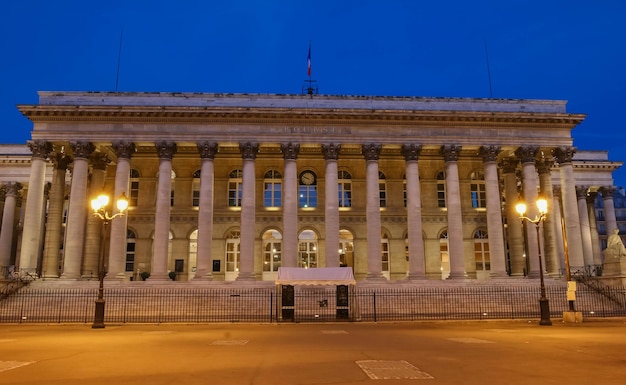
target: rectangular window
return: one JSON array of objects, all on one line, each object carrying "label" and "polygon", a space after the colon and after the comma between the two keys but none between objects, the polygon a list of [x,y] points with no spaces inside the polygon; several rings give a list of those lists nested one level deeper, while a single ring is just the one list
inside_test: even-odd
[{"label": "rectangular window", "polygon": [[228,198],[230,207],[241,207],[242,191],[242,183],[238,182],[229,182]]}]

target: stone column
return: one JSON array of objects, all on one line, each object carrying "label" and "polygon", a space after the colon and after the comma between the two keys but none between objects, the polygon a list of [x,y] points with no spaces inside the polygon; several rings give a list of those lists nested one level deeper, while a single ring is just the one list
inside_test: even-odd
[{"label": "stone column", "polygon": [[88,180],[88,160],[96,147],[90,142],[84,142],[80,141],[70,143],[75,158],[74,162],[70,192],[70,197],[66,228],[66,238],[64,262],[64,270],[61,276],[64,279],[76,279],[80,277],[85,241],[85,227],[88,210],[87,184]]},{"label": "stone column", "polygon": [[201,160],[200,192],[199,199],[198,224],[197,255],[197,268],[193,281],[212,280],[212,271],[211,256],[213,233],[214,177],[214,158],[218,151],[218,144],[213,142],[205,141],[197,143],[197,147],[200,154]]},{"label": "stone column", "polygon": [[515,277],[524,276],[526,268],[526,261],[524,257],[524,248],[523,231],[520,222],[519,216],[514,208],[519,198],[519,193],[517,187],[518,178],[517,180],[516,170],[519,163],[517,159],[509,158],[505,158],[500,162],[499,166],[503,173],[505,201],[505,211],[507,226],[506,230],[510,268],[510,276]]},{"label": "stone column", "polygon": [[0,266],[5,267],[11,264],[14,230],[15,215],[17,204],[17,197],[19,196],[19,192],[22,188],[22,184],[18,182],[10,182],[5,185],[5,194],[4,207],[2,217],[2,227],[0,233]]},{"label": "stone column", "polygon": [[330,144],[326,145],[322,145],[322,152],[326,161],[325,176],[325,245],[326,267],[340,267],[339,252],[339,232],[340,228],[339,223],[338,168],[337,163],[338,157],[341,147],[339,144]]},{"label": "stone column", "polygon": [[66,178],[67,168],[74,159],[71,157],[61,152],[55,154],[53,159],[54,163],[54,172],[49,197],[48,216],[47,221],[44,250],[42,266],[42,275],[46,278],[58,278],[60,273],[59,268],[60,263],[59,256],[64,234],[63,223],[63,213],[65,198]]},{"label": "stone column", "polygon": [[[124,215],[116,218],[109,224],[110,236],[108,268],[108,273],[106,278],[110,280],[121,280],[126,279],[126,273],[127,229],[128,215]],[[124,194],[128,200],[130,198],[129,186],[130,180],[130,160],[136,149],[135,143],[123,141],[114,141],[112,146],[117,158],[113,199],[116,200]]]},{"label": "stone column", "polygon": [[[94,277],[98,277],[102,227],[102,221],[91,213],[91,208],[89,205],[88,209],[85,246],[82,267],[82,277],[87,278]],[[92,169],[88,198],[88,202],[104,191],[107,165],[110,161],[106,154],[100,152],[96,152],[91,155]],[[116,197],[112,197],[109,207],[116,207],[115,202]]]},{"label": "stone column", "polygon": [[[538,217],[538,210],[536,204],[538,195],[537,188],[537,173],[535,165],[535,157],[539,150],[539,147],[529,146],[520,147],[514,152],[520,160],[522,164],[523,182],[523,190],[524,200],[527,206],[527,211],[525,215],[533,220]],[[539,252],[537,248],[538,240],[535,225],[527,221],[524,221],[526,232],[526,253],[528,260],[529,269],[528,276],[532,278],[539,278]]]},{"label": "stone column", "polygon": [[463,229],[460,190],[458,167],[458,158],[462,147],[458,145],[446,145],[441,148],[441,153],[444,157],[446,168],[445,172],[446,182],[446,201],[448,228],[449,254],[450,262],[450,270],[449,279],[465,278],[465,268],[463,238]]},{"label": "stone column", "polygon": [[283,201],[283,240],[281,260],[281,266],[288,267],[297,267],[298,241],[298,192],[297,169],[297,158],[300,148],[299,144],[291,143],[281,144],[281,149],[284,158]]},{"label": "stone column", "polygon": [[570,267],[574,269],[584,267],[583,246],[581,235],[580,219],[576,194],[572,159],[576,151],[574,147],[561,147],[554,149],[554,153],[560,168],[562,201],[563,207],[563,217],[565,221],[565,228],[568,245]]},{"label": "stone column", "polygon": [[409,258],[409,273],[408,277],[410,280],[417,279],[425,279],[425,254],[422,225],[422,216],[421,195],[418,164],[418,160],[422,147],[421,145],[413,144],[404,144],[400,150],[405,159],[406,165],[406,182],[407,204],[407,223]]},{"label": "stone column", "polygon": [[591,233],[591,229],[589,219],[589,211],[587,205],[587,197],[588,187],[584,186],[575,187],[578,201],[578,208],[580,221],[581,235],[583,247],[583,251],[584,265],[586,266],[593,265],[593,253]]},{"label": "stone column", "polygon": [[42,209],[44,201],[44,196],[45,176],[46,166],[45,162],[52,149],[52,143],[44,141],[35,141],[27,143],[32,153],[31,166],[25,207],[20,258],[20,269],[35,272],[39,258],[40,252],[39,246],[43,235],[41,232],[41,225],[44,220],[44,214]]},{"label": "stone column", "polygon": [[373,280],[379,280],[385,278],[382,274],[382,243],[380,205],[379,178],[379,173],[378,162],[383,145],[376,143],[370,143],[362,145],[362,152],[366,161],[366,212],[367,234],[367,247],[368,271],[366,279]]},{"label": "stone column", "polygon": [[555,161],[543,158],[536,161],[536,166],[539,176],[540,189],[541,193],[548,203],[548,212],[543,224],[544,255],[545,265],[545,271],[552,275],[559,267],[557,248],[555,235],[558,224],[555,220],[555,211],[553,196],[553,189],[551,177],[551,171]]},{"label": "stone column", "polygon": [[172,159],[177,150],[177,146],[175,142],[167,141],[158,141],[155,145],[159,159],[159,164],[155,221],[151,274],[148,279],[152,281],[168,281],[168,259],[169,255],[168,251],[170,230],[171,188]]},{"label": "stone column", "polygon": [[561,187],[560,186],[553,186],[553,205],[555,234],[557,251],[557,260],[554,266],[547,266],[548,272],[552,277],[561,277],[565,268],[565,256],[567,252],[565,248],[566,244],[564,237],[565,236],[560,197],[561,197]]},{"label": "stone column", "polygon": [[616,188],[612,186],[605,186],[600,188],[600,192],[602,196],[603,201],[607,236],[611,234],[614,229],[618,228],[617,223],[614,204],[613,194]]},{"label": "stone column", "polygon": [[504,245],[504,240],[501,203],[499,183],[497,167],[497,157],[501,150],[499,146],[482,146],[479,150],[479,155],[483,158],[485,174],[488,238],[490,257],[490,267],[491,265],[490,277],[497,278],[507,277],[506,266],[506,253]]},{"label": "stone column", "polygon": [[239,144],[240,151],[242,155],[243,163],[241,217],[241,239],[240,270],[236,281],[249,281],[255,279],[254,266],[255,220],[256,217],[255,188],[256,177],[255,172],[255,161],[259,148],[259,143],[244,142]]},{"label": "stone column", "polygon": [[[0,218],[3,216],[4,212],[4,207],[6,190],[6,186],[0,184]],[[0,231],[2,231],[2,226],[0,221]]]},{"label": "stone column", "polygon": [[603,258],[597,226],[597,222],[595,212],[595,204],[598,193],[595,191],[589,191],[586,198],[587,200],[588,217],[589,219],[592,248],[593,262],[594,265],[599,265],[603,263]]}]

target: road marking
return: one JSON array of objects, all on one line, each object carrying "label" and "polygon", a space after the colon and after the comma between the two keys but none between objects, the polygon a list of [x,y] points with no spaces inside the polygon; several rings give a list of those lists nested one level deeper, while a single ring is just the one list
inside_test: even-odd
[{"label": "road marking", "polygon": [[150,335],[165,335],[175,333],[172,331],[152,331],[150,332],[146,332],[143,334]]},{"label": "road marking", "polygon": [[250,341],[246,340],[216,340],[211,343],[211,345],[224,345],[228,346],[241,345],[245,345]]},{"label": "road marking", "polygon": [[360,361],[356,361],[357,365],[372,379],[435,379],[431,375],[422,371],[406,361],[365,360]]},{"label": "road marking", "polygon": [[322,330],[321,333],[324,334],[334,334],[332,335],[341,334],[348,334],[348,332],[344,330]]},{"label": "road marking", "polygon": [[34,363],[34,361],[27,362],[11,361],[0,361],[0,372],[14,369],[20,367],[28,365]]},{"label": "road marking", "polygon": [[484,339],[470,338],[448,338],[448,340],[456,342],[465,343],[481,344],[486,343],[494,343],[493,341],[483,340]]}]

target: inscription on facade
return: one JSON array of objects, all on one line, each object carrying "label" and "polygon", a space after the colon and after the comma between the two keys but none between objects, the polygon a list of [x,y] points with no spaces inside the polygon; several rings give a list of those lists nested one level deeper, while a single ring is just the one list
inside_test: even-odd
[{"label": "inscription on facade", "polygon": [[277,133],[292,134],[304,134],[311,135],[311,134],[318,135],[345,135],[351,133],[351,129],[347,127],[315,127],[300,126],[296,127],[286,127],[275,129],[280,132]]}]

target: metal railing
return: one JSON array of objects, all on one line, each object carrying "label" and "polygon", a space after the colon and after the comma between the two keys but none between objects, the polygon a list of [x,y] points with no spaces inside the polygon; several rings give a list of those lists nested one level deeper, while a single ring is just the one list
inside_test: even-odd
[{"label": "metal railing", "polygon": [[[286,306],[279,288],[105,288],[106,307],[105,322],[110,324],[141,323],[283,322],[351,321],[475,320],[480,319],[530,319],[539,317],[539,288],[527,286],[413,287],[389,288],[368,288],[350,287],[348,298],[338,299],[336,287],[297,287],[293,292],[293,304]],[[0,323],[89,323],[93,321],[97,288],[36,288],[29,286],[0,301]],[[591,289],[581,288],[577,291],[576,310],[583,312],[584,317],[605,317],[626,316],[626,308]],[[547,293],[550,303],[551,317],[560,318],[568,308],[566,288],[548,286]],[[626,287],[610,287],[611,296],[626,300]]]}]

